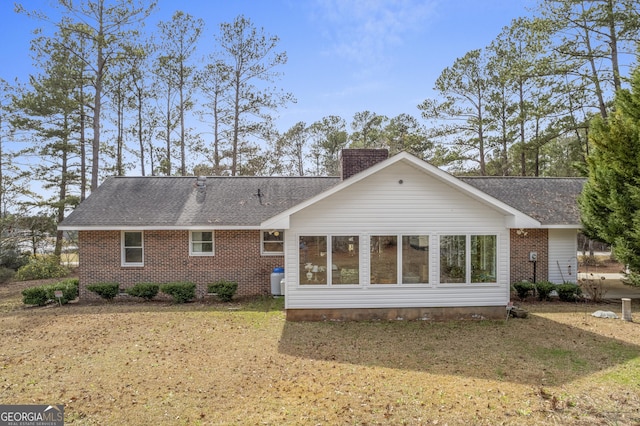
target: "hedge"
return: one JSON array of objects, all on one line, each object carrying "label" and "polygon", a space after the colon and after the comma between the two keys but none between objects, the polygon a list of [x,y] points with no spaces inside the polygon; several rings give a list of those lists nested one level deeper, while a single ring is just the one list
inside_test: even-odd
[{"label": "hedge", "polygon": [[172,297],[175,303],[185,303],[195,298],[195,292],[196,284],[191,282],[173,282],[171,283],[164,284],[160,287],[160,291]]},{"label": "hedge", "polygon": [[107,300],[111,300],[115,298],[119,292],[119,283],[97,283],[93,284],[87,286],[87,290],[91,291],[97,294],[102,298]]},{"label": "hedge", "polygon": [[[23,303],[27,305],[37,305],[42,306],[52,301],[61,303],[66,305],[69,301],[74,300],[78,297],[78,292],[79,280],[76,278],[72,278],[52,284],[27,288],[22,291],[23,299]],[[62,291],[62,297],[59,299],[55,297],[55,291]]]},{"label": "hedge", "polygon": [[126,289],[126,293],[130,295],[135,297],[139,297],[145,300],[150,300],[154,298],[158,294],[160,285],[153,283],[139,283],[130,288]]},{"label": "hedge", "polygon": [[231,301],[237,290],[238,286],[238,282],[223,280],[218,281],[208,285],[208,293],[215,293],[220,300],[224,302],[228,302]]}]

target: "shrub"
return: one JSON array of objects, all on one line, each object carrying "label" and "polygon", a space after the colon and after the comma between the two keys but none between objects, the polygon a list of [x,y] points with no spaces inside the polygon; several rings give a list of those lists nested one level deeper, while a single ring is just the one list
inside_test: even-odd
[{"label": "shrub", "polygon": [[87,289],[97,294],[102,298],[108,300],[112,300],[119,292],[119,283],[98,283],[96,284],[87,285]]},{"label": "shrub", "polygon": [[130,288],[126,289],[126,293],[132,296],[137,297],[143,298],[145,300],[150,300],[154,298],[158,294],[159,290],[159,285],[152,283],[139,283],[134,286]]},{"label": "shrub", "polygon": [[[57,283],[27,288],[22,291],[23,299],[23,303],[29,305],[37,305],[42,306],[53,300],[62,304],[65,304],[72,300],[76,299],[78,295],[79,280],[76,278],[61,281]],[[55,291],[62,291],[62,297],[59,299],[55,297]]]},{"label": "shrub", "polygon": [[208,293],[215,293],[220,300],[224,302],[228,302],[231,301],[237,290],[238,284],[237,282],[224,280],[217,281],[208,285]]},{"label": "shrub", "polygon": [[607,291],[604,285],[605,276],[598,279],[592,275],[587,278],[582,278],[578,284],[585,295],[593,302],[597,303],[602,301]]},{"label": "shrub", "polygon": [[23,299],[23,303],[26,305],[35,305],[42,306],[46,305],[49,300],[46,289],[42,286],[26,288],[22,291]]},{"label": "shrub", "polygon": [[525,300],[529,294],[533,291],[534,287],[534,284],[530,282],[526,281],[521,281],[513,284],[513,288],[514,288],[520,300]]},{"label": "shrub", "polygon": [[187,282],[175,282],[169,283],[160,286],[160,290],[164,293],[171,295],[175,303],[185,303],[195,298],[195,290],[196,286],[195,283]]},{"label": "shrub", "polygon": [[20,281],[42,279],[65,277],[69,272],[68,269],[60,264],[60,260],[57,256],[51,255],[45,256],[34,256],[30,258],[27,264],[19,268],[15,276],[16,279]]},{"label": "shrub", "polygon": [[48,299],[58,301],[55,297],[55,291],[62,291],[63,295],[59,300],[61,304],[67,304],[69,301],[74,300],[78,297],[79,280],[77,278],[73,278],[65,280],[52,284],[43,286],[46,290]]},{"label": "shrub", "polygon": [[572,283],[564,283],[564,284],[557,286],[557,290],[559,297],[561,301],[570,302],[576,301],[580,295],[581,296],[582,292],[581,288],[577,285]]},{"label": "shrub", "polygon": [[8,282],[14,275],[14,271],[12,269],[5,267],[0,267],[0,284]]},{"label": "shrub", "polygon": [[4,246],[0,245],[0,249],[2,252],[0,255],[0,267],[5,267],[15,271],[28,263],[30,257],[29,253],[21,253],[15,245]]},{"label": "shrub", "polygon": [[556,285],[548,281],[541,281],[537,283],[536,282],[535,286],[537,293],[538,300],[543,301],[550,300],[550,293],[556,289]]}]

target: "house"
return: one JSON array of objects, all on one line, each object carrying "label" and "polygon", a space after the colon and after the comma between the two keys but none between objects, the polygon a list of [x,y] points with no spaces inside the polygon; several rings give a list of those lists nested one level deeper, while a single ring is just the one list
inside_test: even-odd
[{"label": "house", "polygon": [[405,152],[388,158],[386,150],[343,150],[342,177],[110,177],[64,221],[59,229],[78,231],[80,298],[96,297],[85,289],[92,282],[118,282],[124,289],[140,282],[191,281],[197,283],[198,297],[206,296],[206,284],[223,278],[239,282],[239,295],[269,294],[270,274],[275,266],[285,267],[285,306],[289,320],[397,318],[413,319],[476,318],[503,318],[512,282],[523,279],[575,281],[577,262],[576,231],[580,228],[576,200],[584,179],[484,178],[457,178]]}]

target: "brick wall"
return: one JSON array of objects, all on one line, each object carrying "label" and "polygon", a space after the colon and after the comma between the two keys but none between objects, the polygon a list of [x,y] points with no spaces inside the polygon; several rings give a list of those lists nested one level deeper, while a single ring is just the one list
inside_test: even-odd
[{"label": "brick wall", "polygon": [[[510,264],[511,283],[524,280],[533,281],[533,262],[529,261],[529,253],[533,251],[537,252],[536,273],[536,281],[548,280],[548,229],[526,229],[522,230],[510,229],[510,236],[511,253]],[[524,231],[519,234],[518,231]]]},{"label": "brick wall", "polygon": [[271,293],[270,276],[274,267],[284,266],[283,256],[261,256],[260,251],[260,230],[214,231],[215,256],[189,256],[189,231],[183,230],[177,231],[144,231],[144,267],[121,267],[121,231],[80,231],[78,241],[80,260],[79,266],[80,292],[80,299],[95,299],[99,297],[85,288],[89,284],[103,282],[118,282],[122,288],[127,288],[141,282],[153,282],[159,284],[176,281],[189,281],[197,284],[197,297],[203,297],[207,290],[207,284],[222,279],[238,281],[238,296],[266,295]]},{"label": "brick wall", "polygon": [[340,157],[341,177],[342,180],[346,179],[388,158],[388,149],[343,149]]}]

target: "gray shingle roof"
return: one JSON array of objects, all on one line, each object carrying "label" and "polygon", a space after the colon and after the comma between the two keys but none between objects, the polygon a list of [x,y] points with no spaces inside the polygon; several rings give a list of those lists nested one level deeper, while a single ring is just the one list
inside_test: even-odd
[{"label": "gray shingle roof", "polygon": [[339,178],[333,177],[207,177],[204,192],[198,189],[195,177],[110,177],[64,220],[59,228],[142,227],[196,227],[200,226],[223,227],[258,227],[261,222],[339,183]]},{"label": "gray shingle roof", "polygon": [[[190,227],[236,227],[257,228],[264,221],[324,191],[340,182],[338,177],[207,177],[205,191],[198,190],[195,177],[110,177],[69,215],[60,226],[61,229],[139,227],[183,228]],[[544,225],[576,225],[580,224],[577,198],[586,180],[582,178],[481,177],[460,177],[462,181],[538,220]]]},{"label": "gray shingle roof", "polygon": [[539,221],[543,225],[580,225],[580,218],[577,197],[581,192],[586,179],[582,178],[546,178],[524,177],[460,177],[461,180],[528,215]]}]

